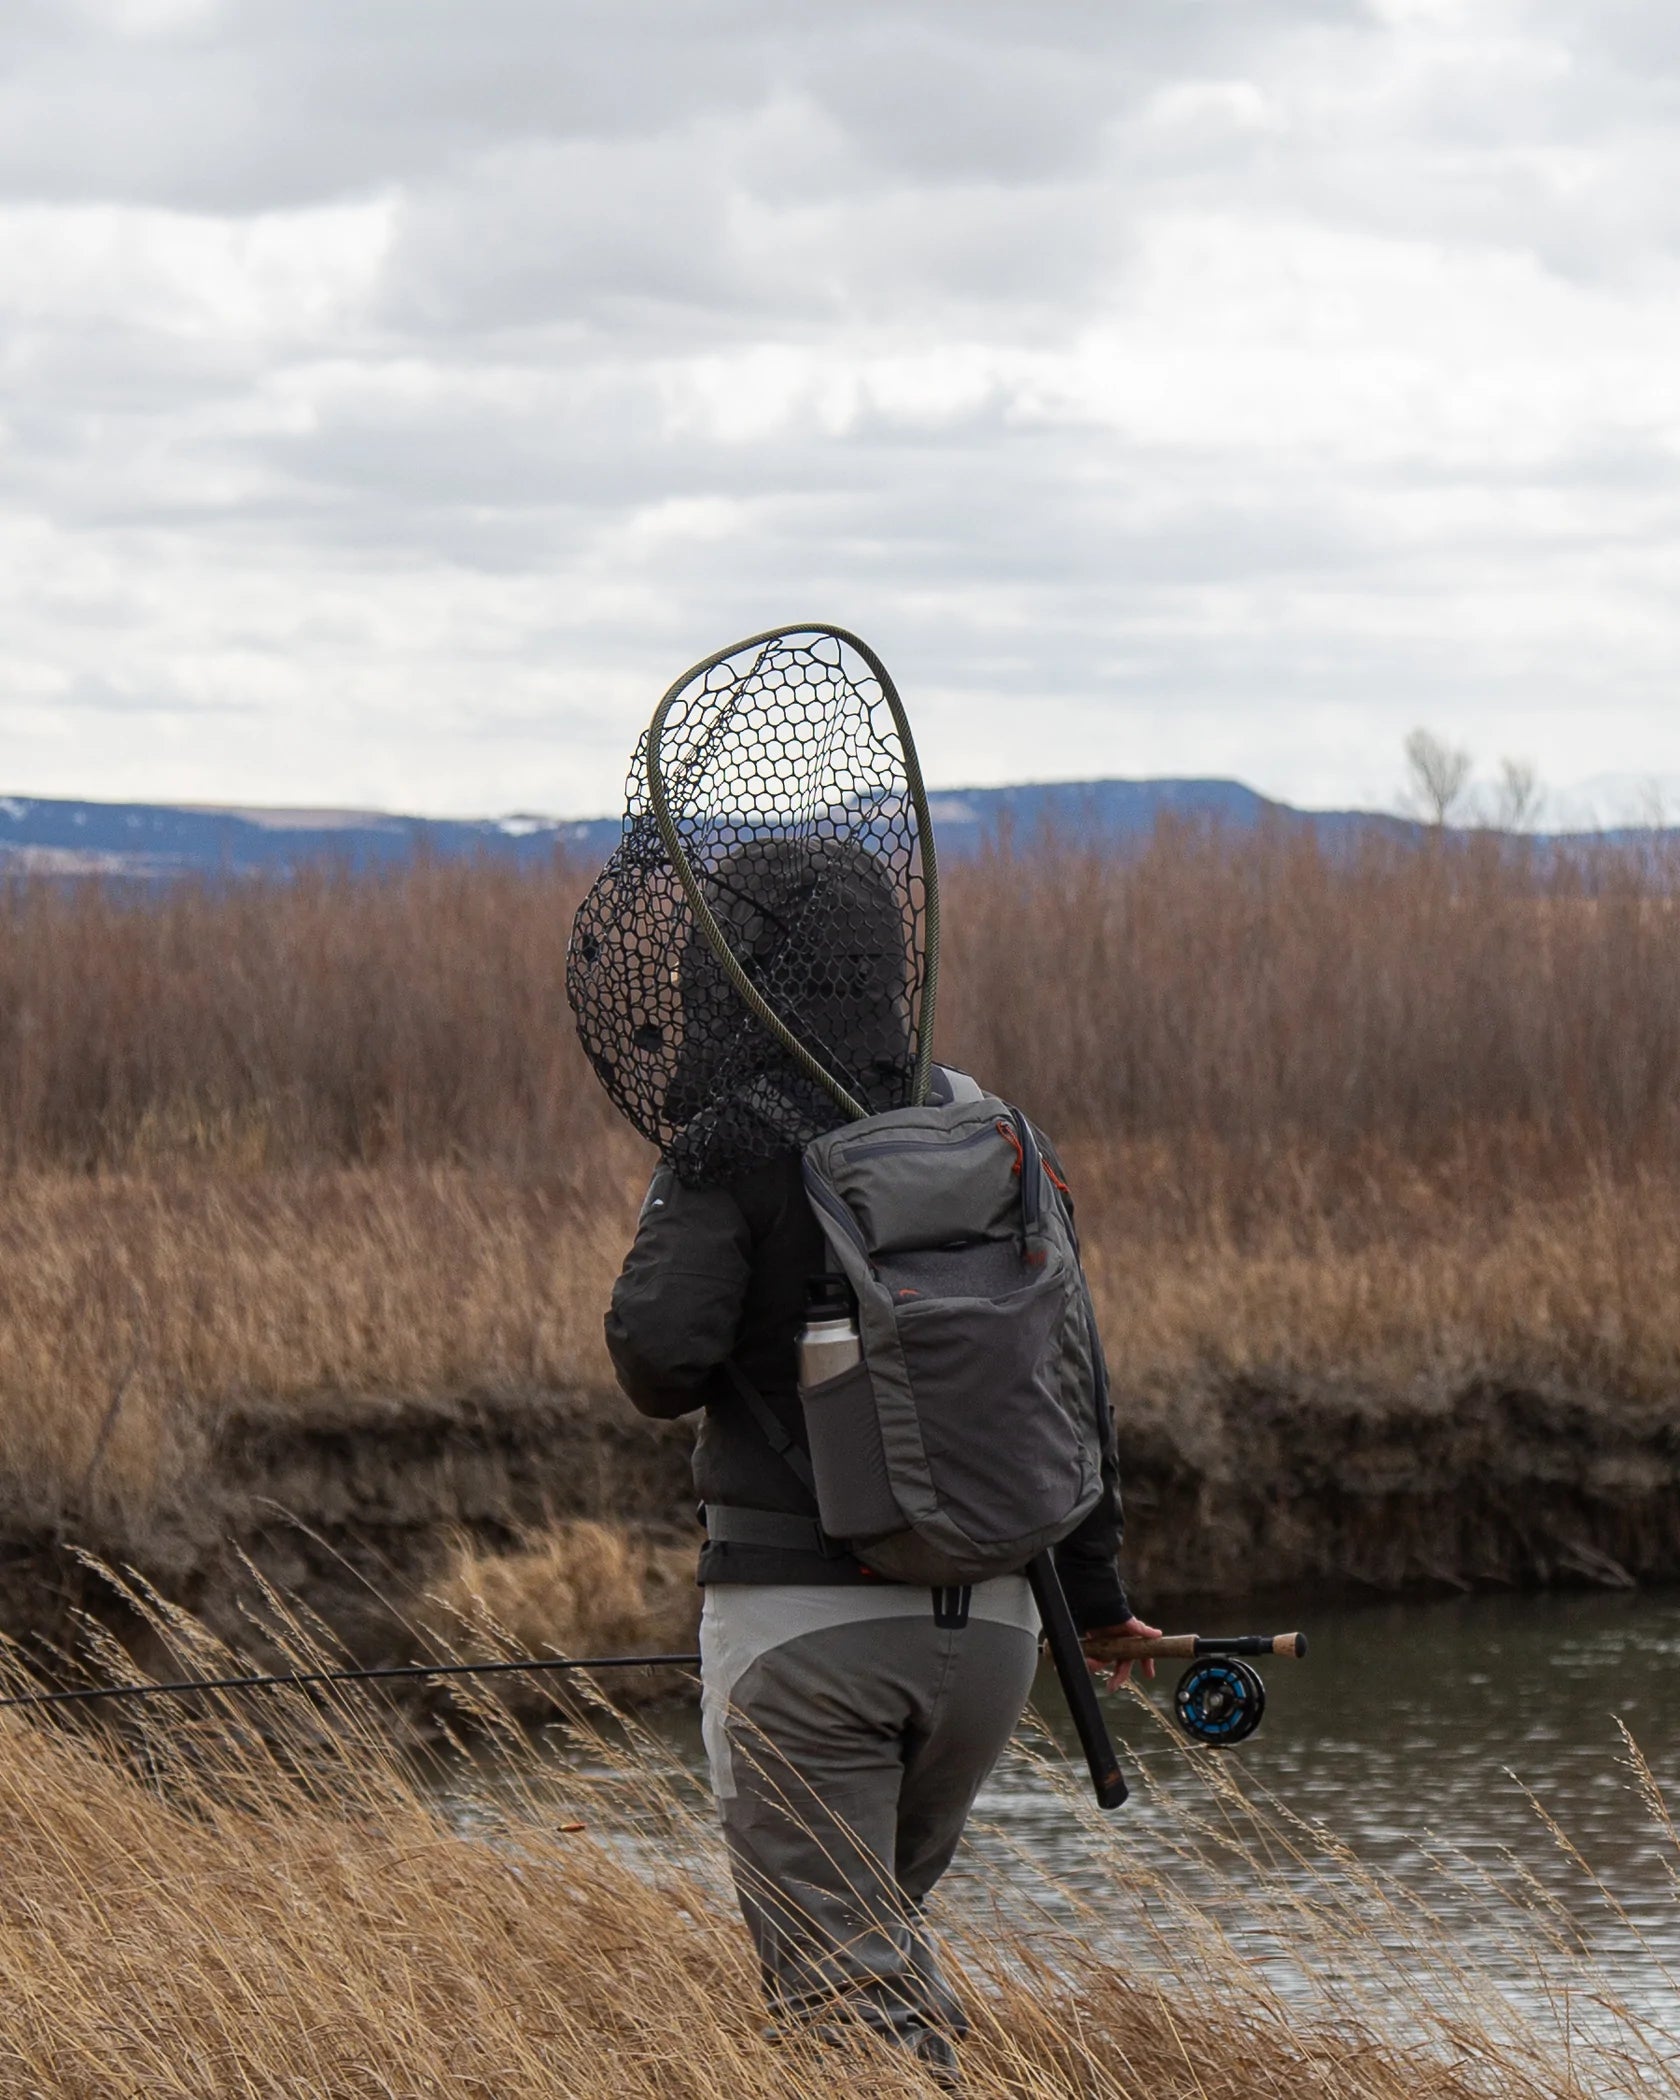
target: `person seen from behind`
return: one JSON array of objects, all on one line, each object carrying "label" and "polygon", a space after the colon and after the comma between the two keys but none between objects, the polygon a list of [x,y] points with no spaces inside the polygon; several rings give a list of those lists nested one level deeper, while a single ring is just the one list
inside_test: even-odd
[{"label": "person seen from behind", "polygon": [[[776,2037],[844,2041],[856,2022],[951,2082],[966,2021],[923,1922],[923,1905],[951,1860],[977,1794],[1020,1719],[1039,1657],[1039,1620],[1025,1575],[1003,1574],[956,1593],[885,1580],[821,1530],[795,1359],[811,1281],[834,1267],[802,1176],[801,1152],[815,1112],[840,1122],[768,1036],[744,1067],[740,1040],[754,1025],[696,938],[680,963],[687,1034],[666,1107],[685,1128],[655,1172],[606,1317],[606,1339],[621,1387],[644,1416],[699,1418],[693,1471],[708,1535],[699,1560],[704,1741],[739,1900],[757,1952]],[[790,926],[810,950],[805,1022],[879,1108],[892,1107],[907,1064],[902,907],[859,852],[817,870],[836,907],[811,909],[812,855],[747,848],[715,883],[733,944],[751,955],[773,950],[786,982]],[[1076,1622],[1093,1651],[1117,1637],[1158,1634],[1131,1611],[1117,1561],[1122,1525],[1115,1433],[1094,1319],[1085,1405],[1101,1412],[1101,1495],[1053,1556]],[[720,1177],[693,1171],[725,1133],[744,1134],[739,1171]],[[966,1075],[933,1067],[933,1102],[982,1098]],[[1125,1681],[1125,1665],[1101,1670],[1110,1686]]]}]

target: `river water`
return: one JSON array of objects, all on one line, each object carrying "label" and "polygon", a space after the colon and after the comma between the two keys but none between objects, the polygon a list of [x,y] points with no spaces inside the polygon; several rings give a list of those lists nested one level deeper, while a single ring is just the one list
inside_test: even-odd
[{"label": "river water", "polygon": [[[1550,1998],[1559,1966],[1544,1950],[1565,1939],[1589,1976],[1668,2031],[1680,2055],[1680,1846],[1662,1811],[1680,1819],[1680,1595],[1590,1593],[1330,1606],[1286,1598],[1268,1602],[1265,1626],[1206,1630],[1309,1630],[1308,1659],[1266,1661],[1267,1713],[1257,1734],[1237,1750],[1189,1755],[1130,1697],[1105,1700],[1114,1733],[1147,1783],[1113,1819],[1137,1859],[1244,1924],[1249,1862],[1222,1845],[1185,1844],[1180,1821],[1208,1822],[1201,1776],[1214,1761],[1236,1769],[1244,1792],[1276,1805],[1259,1820],[1287,1825],[1282,1841],[1261,1831],[1248,1846],[1258,1872],[1316,1898],[1337,1873],[1307,1835],[1321,1830],[1374,1875],[1371,1903],[1413,1895],[1469,1963],[1524,2003]],[[1112,1862],[1018,1761],[1003,1768],[980,1805],[987,1831],[968,1871],[1017,1871],[1024,1858],[1042,1862],[1063,1886],[1101,1902],[1112,1885]],[[1168,1665],[1150,1695],[1158,1712],[1168,1701],[1179,1666]],[[1041,1680],[1037,1704],[1048,1718],[1061,1713],[1055,1682]],[[1055,1735],[1076,1756],[1065,1722]],[[1257,1917],[1254,1938],[1272,1937]]]},{"label": "river water", "polygon": [[[1146,1706],[1127,1693],[1104,1700],[1134,1786],[1133,1800],[1106,1818],[1093,1808],[1053,1675],[1042,1674],[1034,1702],[1049,1735],[1026,1733],[989,1783],[939,1901],[948,1928],[1003,1918],[1138,1970],[1159,1967],[1259,1978],[1285,2004],[1336,1989],[1334,2012],[1364,2015],[1403,1985],[1417,2000],[1397,2026],[1447,2025],[1452,2007],[1489,1990],[1531,2022],[1623,2043],[1631,2026],[1648,2067],[1615,2091],[1680,2090],[1655,2063],[1680,2064],[1680,1847],[1660,1808],[1680,1816],[1680,1594],[1591,1593],[1328,1605],[1288,1596],[1200,1617],[1205,1632],[1307,1630],[1309,1658],[1264,1662],[1268,1707],[1260,1732],[1237,1750],[1189,1752],[1164,1717],[1179,1666],[1167,1665]],[[681,1769],[701,1769],[697,1717],[681,1710],[655,1721],[659,1743]],[[1655,1809],[1621,1730],[1634,1740],[1659,1793]],[[556,1786],[575,1753],[556,1749]]]}]

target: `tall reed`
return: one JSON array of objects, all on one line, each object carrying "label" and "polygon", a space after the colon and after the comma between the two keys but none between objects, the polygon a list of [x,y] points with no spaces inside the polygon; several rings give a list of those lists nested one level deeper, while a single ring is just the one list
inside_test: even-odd
[{"label": "tall reed", "polygon": [[1043,842],[1024,851],[1003,845],[953,874],[947,890],[945,1041],[952,1052],[1062,1129],[1216,1145],[1255,1157],[1291,1150],[1469,1164],[1534,1182],[1582,1166],[1680,1160],[1680,854],[1596,844],[1565,852],[1485,835],[1415,841],[1375,835],[1330,850],[1311,833],[1282,828],[1246,833],[1164,822],[1145,851],[1130,859]]},{"label": "tall reed", "polygon": [[0,1140],[6,1165],[93,1165],[195,1155],[249,1168],[295,1163],[473,1159],[518,1170],[567,1171],[598,1147],[612,1117],[577,1052],[564,993],[565,943],[582,882],[562,863],[532,875],[488,862],[466,865],[420,861],[388,875],[312,869],[293,882],[186,882],[161,890],[17,880],[0,892]]},{"label": "tall reed", "polygon": [[[1599,846],[1564,852],[1496,840],[1372,838],[1331,849],[1301,830],[1229,831],[1164,823],[1143,851],[1121,857],[1050,840],[994,848],[947,871],[940,1052],[1026,1105],[1056,1133],[1204,1144],[1257,1161],[1304,1150],[1351,1161],[1382,1154],[1528,1185],[1594,1167],[1680,1163],[1680,866],[1670,850]],[[559,861],[540,869],[422,862],[385,875],[314,871],[291,883],[189,883],[153,892],[17,881],[0,891],[0,1165],[87,1167],[193,1154],[246,1164],[467,1160],[519,1173],[574,1173],[596,1159],[612,1114],[577,1050],[563,993],[566,934],[588,872]]]}]

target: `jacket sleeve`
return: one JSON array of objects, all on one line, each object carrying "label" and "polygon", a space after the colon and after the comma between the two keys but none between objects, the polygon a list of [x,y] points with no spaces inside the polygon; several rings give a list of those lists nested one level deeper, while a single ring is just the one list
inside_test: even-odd
[{"label": "jacket sleeve", "polygon": [[621,1387],[640,1413],[672,1419],[704,1404],[711,1379],[734,1349],[751,1270],[751,1229],[736,1200],[725,1188],[688,1189],[662,1164],[651,1181],[633,1243],[614,1288],[605,1323],[606,1343]]},{"label": "jacket sleeve", "polygon": [[1093,1316],[1089,1327],[1094,1364],[1094,1404],[1100,1409],[1105,1430],[1101,1465],[1102,1491],[1095,1505],[1075,1530],[1054,1549],[1054,1559],[1076,1625],[1080,1631],[1122,1623],[1133,1614],[1117,1562],[1123,1535],[1123,1509],[1118,1470],[1117,1446],[1100,1339]]},{"label": "jacket sleeve", "polygon": [[[1105,1357],[1088,1285],[1081,1273],[1080,1300],[1086,1324],[1090,1361],[1090,1398],[1097,1415],[1101,1446],[1101,1494],[1079,1526],[1054,1549],[1054,1560],[1078,1630],[1123,1623],[1133,1613],[1117,1563],[1124,1529],[1115,1424]],[[1048,1141],[1034,1131],[1062,1186],[1069,1222],[1073,1225],[1073,1205],[1065,1190],[1060,1160]]]}]

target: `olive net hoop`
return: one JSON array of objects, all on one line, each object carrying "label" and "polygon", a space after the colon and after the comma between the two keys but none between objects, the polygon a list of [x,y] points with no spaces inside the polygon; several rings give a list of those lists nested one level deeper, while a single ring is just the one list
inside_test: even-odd
[{"label": "olive net hoop", "polygon": [[937,963],[937,889],[931,825],[909,726],[889,674],[867,645],[840,629],[784,628],[734,645],[688,670],[664,696],[632,762],[621,841],[577,912],[568,953],[567,990],[585,1052],[614,1104],[691,1185],[725,1182],[853,1117],[910,1105],[926,1095]]}]

